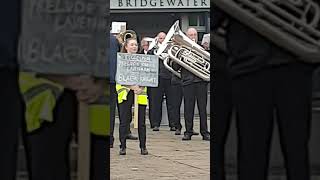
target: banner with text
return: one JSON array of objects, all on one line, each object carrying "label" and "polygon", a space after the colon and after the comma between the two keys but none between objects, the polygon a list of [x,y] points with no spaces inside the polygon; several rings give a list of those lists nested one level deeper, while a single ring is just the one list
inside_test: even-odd
[{"label": "banner with text", "polygon": [[154,55],[135,54],[121,53],[117,53],[117,66],[116,81],[118,84],[125,85],[136,85],[150,87],[157,87],[158,85],[158,71],[159,63],[158,56]]},{"label": "banner with text", "polygon": [[87,74],[99,77],[105,77],[108,75],[106,54],[107,46],[107,37],[106,33],[107,27],[107,7],[109,7],[105,0],[29,0],[23,2],[22,34],[20,40],[19,63],[22,70],[44,73],[73,74]]}]

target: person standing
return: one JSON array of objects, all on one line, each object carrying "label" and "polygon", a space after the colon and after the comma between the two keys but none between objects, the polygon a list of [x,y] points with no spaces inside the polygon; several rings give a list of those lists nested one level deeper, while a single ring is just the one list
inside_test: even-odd
[{"label": "person standing", "polygon": [[[212,146],[215,150],[212,152],[212,156],[211,166],[213,167],[212,178],[216,180],[226,180],[225,167],[225,146],[231,123],[231,118],[233,105],[232,100],[231,77],[227,66],[228,54],[227,50],[219,49],[217,45],[212,43],[212,47],[214,47],[214,56],[215,66],[213,88],[213,111],[212,132],[213,136],[212,141]],[[227,16],[221,11],[214,6],[213,14],[214,18],[213,25],[211,29],[216,35],[218,31],[227,21]]]},{"label": "person standing", "polygon": [[270,147],[274,125],[274,112],[276,112],[276,123],[279,125],[280,137],[286,170],[287,179],[294,180],[310,180],[310,174],[309,152],[308,145],[310,137],[311,101],[312,74],[314,67],[303,62],[289,52],[280,48],[247,26],[234,19],[230,18],[228,23],[226,36],[228,40],[227,47],[230,53],[230,57],[228,61],[228,67],[230,70],[232,81],[232,97],[237,111],[238,137],[238,156],[239,180],[266,180],[268,176],[268,170]]},{"label": "person standing", "polygon": [[18,131],[21,125],[22,114],[21,103],[22,102],[19,91],[18,78],[17,52],[18,46],[18,38],[20,33],[21,1],[19,0],[13,0],[11,1],[7,1],[6,4],[1,6],[0,11],[0,18],[3,25],[1,28],[0,53],[1,58],[0,65],[1,88],[0,91],[1,96],[0,107],[1,120],[0,133],[0,140],[1,144],[0,153],[0,179],[5,180],[13,180],[16,176],[16,168],[18,140]]},{"label": "person standing", "polygon": [[[148,102],[147,95],[147,88],[139,86],[128,86],[116,84],[117,97],[119,105],[119,118],[120,122],[119,131],[120,146],[120,150],[119,155],[126,155],[126,142],[127,130],[130,124],[132,117],[132,106],[134,103],[134,96],[138,96],[138,102],[139,106],[138,113],[138,131],[140,144],[141,154],[145,155],[149,154],[146,148],[146,132],[145,117],[146,107]],[[128,53],[132,54],[137,53],[138,47],[137,40],[133,38],[128,38],[124,43],[121,52],[124,53]]]},{"label": "person standing", "polygon": [[[207,127],[207,110],[206,112],[207,104],[208,86],[208,82],[205,81],[199,78],[195,75],[190,72],[185,68],[181,67],[182,86],[184,99],[184,114],[186,130],[182,139],[183,140],[191,140],[192,135],[194,134],[193,129],[194,113],[195,103],[197,100],[198,109],[200,117],[200,132],[203,138],[201,139],[208,141],[210,140],[210,134]],[[198,34],[196,28],[188,28],[186,35],[197,44],[198,38]],[[174,69],[181,68],[175,65]]]},{"label": "person standing", "polygon": [[[160,126],[162,118],[162,103],[165,96],[166,101],[167,111],[169,123],[170,131],[175,131],[176,129],[174,123],[174,117],[171,112],[171,110],[173,107],[173,98],[174,94],[170,91],[171,85],[171,79],[172,75],[170,71],[164,67],[163,60],[162,61],[159,57],[159,83],[158,87],[149,88],[150,90],[150,95],[152,100],[151,103],[152,112],[151,117],[154,127],[153,131],[159,131]],[[158,42],[158,46],[160,46],[164,40],[166,36],[167,35],[163,32],[159,32],[157,36]]]}]

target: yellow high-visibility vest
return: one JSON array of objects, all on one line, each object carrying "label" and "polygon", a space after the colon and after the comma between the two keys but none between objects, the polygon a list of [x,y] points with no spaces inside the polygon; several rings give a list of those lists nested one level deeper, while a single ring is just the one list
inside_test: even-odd
[{"label": "yellow high-visibility vest", "polygon": [[108,87],[106,91],[105,90],[105,95],[99,98],[98,101],[95,102],[89,105],[89,111],[90,127],[91,133],[96,134],[94,135],[106,136],[110,135],[110,104],[108,100],[110,99],[110,92]]},{"label": "yellow high-visibility vest", "polygon": [[[19,77],[20,93],[22,94],[26,107],[25,116],[26,120],[27,132],[31,132],[41,127],[42,122],[46,121],[51,122],[53,121],[53,112],[57,101],[60,96],[64,91],[64,87],[62,85],[53,82],[44,78],[35,77],[35,73],[24,72],[20,72]],[[106,90],[105,96],[101,97],[98,101],[89,105],[89,110],[90,132],[96,135],[100,135],[105,136],[109,135],[110,131],[110,114],[109,103],[106,101],[109,97],[109,90]]]},{"label": "yellow high-visibility vest", "polygon": [[[121,84],[116,84],[116,91],[118,95],[118,103],[120,104],[125,100],[127,100],[127,96],[130,90],[131,89],[125,86],[119,85]],[[143,91],[143,93],[138,95],[138,104],[141,105],[147,105],[148,103],[147,90],[146,86]]]}]

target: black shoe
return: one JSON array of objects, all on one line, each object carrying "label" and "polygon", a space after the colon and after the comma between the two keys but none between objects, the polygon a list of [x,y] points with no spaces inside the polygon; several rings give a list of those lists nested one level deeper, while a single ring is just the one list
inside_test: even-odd
[{"label": "black shoe", "polygon": [[126,148],[120,148],[119,155],[126,155]]},{"label": "black shoe", "polygon": [[175,134],[176,135],[181,135],[181,130],[180,129],[176,129]]},{"label": "black shoe", "polygon": [[148,155],[148,152],[146,148],[141,148],[141,155]]},{"label": "black shoe", "polygon": [[191,136],[193,135],[185,134],[183,138],[181,139],[184,140],[191,140]]},{"label": "black shoe", "polygon": [[157,126],[156,125],[153,129],[153,131],[159,131],[159,127]]},{"label": "black shoe", "polygon": [[206,141],[210,141],[210,134],[205,134],[205,136],[204,134],[202,139]]},{"label": "black shoe", "polygon": [[128,134],[126,138],[126,139],[133,140],[138,140],[138,137],[133,136],[132,134]]},{"label": "black shoe", "polygon": [[199,135],[199,133],[194,131],[193,129],[192,134],[193,135]]},{"label": "black shoe", "polygon": [[111,136],[110,139],[110,148],[113,148],[114,139],[115,138]]},{"label": "black shoe", "polygon": [[170,131],[176,131],[177,128],[175,127],[170,127]]}]

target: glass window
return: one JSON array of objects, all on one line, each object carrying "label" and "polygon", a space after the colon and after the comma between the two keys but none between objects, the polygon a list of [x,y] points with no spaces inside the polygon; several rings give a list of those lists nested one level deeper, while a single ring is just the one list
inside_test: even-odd
[{"label": "glass window", "polygon": [[196,15],[190,15],[189,18],[189,26],[197,26],[198,18],[198,16]]},{"label": "glass window", "polygon": [[203,15],[199,15],[199,26],[205,26],[206,17],[203,13]]},{"label": "glass window", "polygon": [[198,32],[198,42],[201,43],[203,36],[205,33],[206,32]]}]

